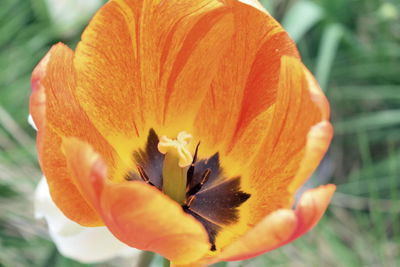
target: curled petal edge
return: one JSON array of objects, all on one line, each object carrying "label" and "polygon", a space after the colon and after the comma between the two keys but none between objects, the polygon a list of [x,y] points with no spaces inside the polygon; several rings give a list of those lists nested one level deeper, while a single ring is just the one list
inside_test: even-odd
[{"label": "curled petal edge", "polygon": [[46,74],[47,66],[51,56],[52,50],[50,50],[34,69],[32,73],[31,84],[32,89],[32,93],[30,99],[30,113],[32,117],[32,121],[33,121],[36,127],[35,129],[42,129],[44,125],[45,117],[45,106],[46,102],[45,91],[44,87],[41,85],[41,81]]},{"label": "curled petal edge", "polygon": [[223,261],[231,261],[248,259],[259,255],[282,246],[298,238],[314,227],[321,218],[326,210],[337,186],[330,184],[308,190],[304,193],[299,201],[295,210],[284,209],[276,211],[268,215],[259,223],[238,240],[224,249],[217,259],[212,259],[212,262]]},{"label": "curled petal edge", "polygon": [[325,154],[328,148],[330,143],[333,136],[333,127],[329,121],[324,120],[313,126],[309,132],[307,136],[307,141],[304,156],[300,164],[299,169],[296,174],[295,177],[290,184],[288,188],[288,191],[293,194],[301,187],[315,170]]},{"label": "curled petal edge", "polygon": [[304,73],[309,85],[309,91],[313,102],[319,107],[321,114],[321,121],[313,126],[310,130],[307,136],[307,141],[304,155],[298,171],[295,177],[290,184],[288,188],[288,191],[293,194],[302,186],[318,166],[326,152],[333,137],[334,131],[332,124],[328,121],[330,116],[330,107],[326,97],[311,72],[303,65]]}]

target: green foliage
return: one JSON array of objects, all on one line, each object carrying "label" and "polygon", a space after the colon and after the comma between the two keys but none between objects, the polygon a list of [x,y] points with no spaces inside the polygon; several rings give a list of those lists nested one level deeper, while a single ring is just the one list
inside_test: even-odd
[{"label": "green foliage", "polygon": [[[338,185],[338,191],[327,214],[314,230],[294,243],[259,257],[238,263],[234,266],[396,266],[400,263],[400,38],[400,2],[393,0],[281,0],[269,1],[262,1],[274,16],[278,18],[297,42],[304,61],[319,80],[331,103],[332,117],[335,128],[335,138],[323,165],[331,168],[320,168],[316,182],[324,180]],[[53,26],[43,0],[0,0],[0,266],[38,266],[77,266],[108,266],[112,264],[98,265],[83,265],[64,258],[57,251],[47,235],[45,224],[34,219],[32,208],[33,190],[40,176],[35,154],[35,133],[26,122],[30,89],[30,73],[52,44],[62,40],[73,47],[79,37],[79,32],[68,38],[62,37]],[[214,266],[233,266],[223,262]],[[160,263],[162,258],[156,257],[154,262]]]}]

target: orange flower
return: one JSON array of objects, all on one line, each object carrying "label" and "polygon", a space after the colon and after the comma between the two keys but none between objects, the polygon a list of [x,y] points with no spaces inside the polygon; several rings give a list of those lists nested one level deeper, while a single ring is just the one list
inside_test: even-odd
[{"label": "orange flower", "polygon": [[31,112],[38,129],[37,143],[41,167],[47,179],[53,200],[67,217],[85,226],[106,225],[115,236],[130,246],[159,253],[177,264],[204,265],[221,260],[228,261],[253,257],[292,241],[312,228],[323,214],[335,189],[332,184],[307,191],[300,200],[295,210],[291,210],[294,194],[317,166],[329,145],[332,135],[328,103],[313,77],[301,62],[295,46],[281,26],[265,11],[234,0],[168,0],[111,0],[99,11],[83,34],[75,52],[62,44],[56,44],[34,70],[32,80]]}]

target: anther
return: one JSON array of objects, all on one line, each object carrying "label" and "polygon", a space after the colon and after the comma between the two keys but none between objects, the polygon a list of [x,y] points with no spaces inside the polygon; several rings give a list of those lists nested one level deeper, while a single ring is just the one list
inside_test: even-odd
[{"label": "anther", "polygon": [[140,176],[145,183],[146,181],[146,183],[151,185],[154,186],[153,182],[152,184],[148,176],[144,170],[140,165],[137,165],[138,173],[139,171]]},{"label": "anther", "polygon": [[186,195],[189,196],[190,196],[194,195],[200,191],[203,185],[207,182],[209,178],[211,173],[211,169],[207,168],[204,172],[201,179],[200,183],[199,183],[193,187],[188,191]]},{"label": "anther", "polygon": [[196,147],[192,162],[187,172],[187,188],[189,187],[193,178],[194,171],[196,160],[197,162],[198,147],[199,149],[200,142],[199,142]]},{"label": "anther", "polygon": [[190,207],[192,203],[195,198],[195,196],[193,195],[189,197],[186,202],[186,207],[189,208]]}]

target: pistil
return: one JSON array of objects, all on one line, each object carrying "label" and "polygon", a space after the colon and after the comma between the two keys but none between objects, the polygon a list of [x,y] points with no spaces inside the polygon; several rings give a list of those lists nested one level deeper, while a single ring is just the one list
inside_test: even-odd
[{"label": "pistil", "polygon": [[185,132],[178,133],[177,139],[171,139],[165,136],[162,136],[158,144],[158,150],[165,155],[162,173],[163,177],[163,192],[181,205],[184,204],[186,196],[187,176],[187,171],[193,160],[193,158],[187,147],[192,137],[191,135]]}]

